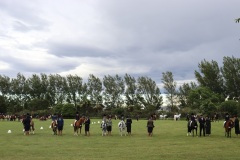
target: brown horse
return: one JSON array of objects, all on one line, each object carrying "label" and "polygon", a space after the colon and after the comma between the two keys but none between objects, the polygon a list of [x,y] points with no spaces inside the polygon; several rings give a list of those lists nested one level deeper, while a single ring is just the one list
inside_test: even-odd
[{"label": "brown horse", "polygon": [[1,120],[5,120],[5,116],[2,114],[1,113],[0,118]]},{"label": "brown horse", "polygon": [[234,122],[230,119],[231,120],[226,121],[224,125],[225,131],[225,137],[226,135],[228,139],[230,137],[231,139],[231,130],[234,126]]},{"label": "brown horse", "polygon": [[78,121],[75,122],[77,123],[73,122],[76,124],[73,124],[74,130],[74,135],[77,135],[78,137],[78,131],[80,128],[80,135],[81,133],[82,125],[83,125],[85,121],[85,117],[81,117]]},{"label": "brown horse", "polygon": [[53,135],[57,135],[57,122],[58,121],[54,120],[51,125],[52,131],[53,131]]}]

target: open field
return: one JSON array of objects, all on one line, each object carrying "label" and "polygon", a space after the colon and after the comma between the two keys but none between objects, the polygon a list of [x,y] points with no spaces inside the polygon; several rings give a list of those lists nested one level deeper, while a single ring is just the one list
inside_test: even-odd
[{"label": "open field", "polygon": [[[154,133],[153,137],[148,137],[146,126],[147,120],[141,120],[139,121],[133,120],[132,129],[132,136],[121,137],[118,132],[117,124],[119,120],[113,120],[113,131],[111,136],[102,137],[101,134],[100,124],[97,123],[99,119],[92,119],[91,121],[96,123],[90,125],[91,136],[87,137],[83,135],[75,136],[73,134],[73,127],[70,125],[74,120],[65,120],[65,124],[63,132],[63,136],[56,136],[52,135],[52,130],[49,128],[51,121],[41,121],[34,119],[36,131],[34,135],[26,136],[23,135],[23,128],[21,122],[0,121],[0,155],[1,159],[8,160],[16,159],[19,160],[25,160],[32,159],[36,160],[49,159],[54,160],[56,159],[61,160],[84,159],[90,160],[94,159],[98,160],[105,159],[112,159],[116,160],[121,159],[129,159],[133,160],[146,159],[157,160],[161,159],[178,160],[184,159],[209,160],[215,159],[219,160],[234,159],[239,159],[240,138],[235,136],[233,128],[232,133],[232,138],[227,138],[224,136],[223,121],[217,122],[212,122],[212,135],[209,137],[195,137],[187,136],[186,121],[160,120],[154,121],[155,127],[153,133]],[[13,133],[7,133],[9,129]]]}]

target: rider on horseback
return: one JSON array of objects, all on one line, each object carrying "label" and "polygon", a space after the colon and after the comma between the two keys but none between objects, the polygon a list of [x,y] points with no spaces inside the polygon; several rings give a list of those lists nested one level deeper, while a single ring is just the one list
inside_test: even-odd
[{"label": "rider on horseback", "polygon": [[53,122],[57,120],[57,116],[56,113],[54,113],[51,118],[52,118],[52,122],[51,125],[53,129]]},{"label": "rider on horseback", "polygon": [[230,117],[228,113],[225,114],[225,120],[223,128],[224,127],[225,127],[226,122],[231,119],[230,118]]},{"label": "rider on horseback", "polygon": [[76,112],[75,120],[74,123],[74,127],[76,123],[80,118],[79,113],[80,112]]}]

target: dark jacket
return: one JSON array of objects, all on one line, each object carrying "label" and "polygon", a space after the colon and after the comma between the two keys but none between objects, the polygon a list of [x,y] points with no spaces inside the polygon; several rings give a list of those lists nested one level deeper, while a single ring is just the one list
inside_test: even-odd
[{"label": "dark jacket", "polygon": [[200,127],[204,127],[204,126],[206,122],[205,118],[201,117],[203,118],[199,118],[199,121],[198,119],[200,126]]}]

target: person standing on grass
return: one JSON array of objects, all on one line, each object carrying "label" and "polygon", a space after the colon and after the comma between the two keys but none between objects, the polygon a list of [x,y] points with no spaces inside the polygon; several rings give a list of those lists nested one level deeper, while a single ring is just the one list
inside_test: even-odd
[{"label": "person standing on grass", "polygon": [[111,136],[112,126],[112,120],[110,115],[106,121],[107,129],[107,135],[110,136]]},{"label": "person standing on grass", "polygon": [[23,121],[24,128],[25,134],[25,135],[29,135],[30,129],[31,118],[29,114],[30,113],[27,113],[26,117]]},{"label": "person standing on grass", "polygon": [[154,124],[153,119],[151,115],[147,123],[148,135],[148,136],[152,136],[153,134],[153,132]]},{"label": "person standing on grass", "polygon": [[205,123],[206,123],[205,119],[201,114],[199,119],[198,119],[200,126],[200,138],[203,132],[203,136],[205,136]]},{"label": "person standing on grass", "polygon": [[237,116],[235,115],[234,125],[235,129],[235,133],[238,137],[239,131],[239,120]]},{"label": "person standing on grass", "polygon": [[57,119],[57,123],[58,135],[61,136],[62,136],[62,132],[64,124],[64,122],[63,118],[61,114],[59,114]]},{"label": "person standing on grass", "polygon": [[90,136],[90,119],[87,115],[84,123],[85,125],[85,136]]},{"label": "person standing on grass", "polygon": [[128,135],[131,135],[131,128],[132,120],[128,115],[126,119],[126,123],[127,131]]},{"label": "person standing on grass", "polygon": [[206,130],[206,135],[210,136],[211,134],[211,120],[207,115],[206,118],[206,126],[205,124]]}]

